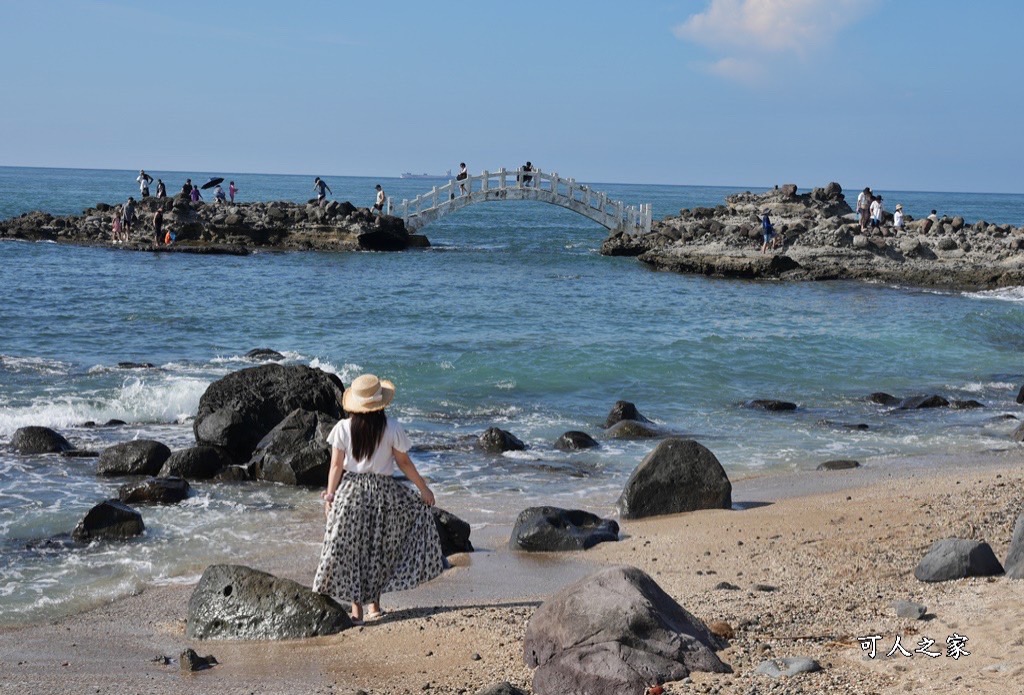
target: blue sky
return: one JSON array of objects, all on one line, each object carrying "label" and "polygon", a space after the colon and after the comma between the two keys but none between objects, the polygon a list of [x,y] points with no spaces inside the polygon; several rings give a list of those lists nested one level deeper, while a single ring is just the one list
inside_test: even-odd
[{"label": "blue sky", "polygon": [[849,191],[866,185],[905,190],[1024,192],[1024,82],[1019,34],[1024,24],[1024,3],[1013,0],[726,0],[477,3],[272,1],[185,3],[71,0],[0,1],[0,52],[4,103],[0,111],[0,165],[390,176],[407,170],[441,172],[465,160],[473,172],[516,166],[529,159],[545,170],[587,181],[766,186],[793,181],[805,189],[837,180]]}]

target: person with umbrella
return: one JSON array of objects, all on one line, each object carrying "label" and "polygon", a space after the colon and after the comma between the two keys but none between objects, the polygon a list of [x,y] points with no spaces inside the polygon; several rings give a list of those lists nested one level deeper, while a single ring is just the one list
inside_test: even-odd
[{"label": "person with umbrella", "polygon": [[322,207],[326,201],[326,192],[334,193],[320,177],[315,177],[313,187],[315,191],[317,191],[317,204]]}]

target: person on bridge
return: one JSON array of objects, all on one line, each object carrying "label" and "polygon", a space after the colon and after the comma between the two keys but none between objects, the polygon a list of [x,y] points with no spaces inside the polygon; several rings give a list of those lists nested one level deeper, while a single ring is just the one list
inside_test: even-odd
[{"label": "person on bridge", "polygon": [[521,180],[522,186],[530,186],[533,179],[532,175],[530,175],[526,172],[533,172],[534,170],[531,162],[527,161],[525,165],[522,168]]},{"label": "person on bridge", "polygon": [[386,199],[386,195],[380,184],[377,184],[375,188],[376,190],[376,199],[372,209],[382,216]]},{"label": "person on bridge", "polygon": [[460,181],[460,195],[467,195],[467,190],[466,186],[464,182],[469,176],[466,163],[460,163],[460,168],[459,172],[455,178]]},{"label": "person on bridge", "polygon": [[317,204],[322,207],[326,202],[326,192],[334,193],[320,177],[315,177],[313,187],[316,192],[317,190]]}]

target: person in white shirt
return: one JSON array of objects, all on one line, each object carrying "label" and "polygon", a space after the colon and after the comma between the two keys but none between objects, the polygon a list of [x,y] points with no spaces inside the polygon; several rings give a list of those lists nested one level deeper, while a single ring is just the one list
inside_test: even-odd
[{"label": "person in white shirt", "polygon": [[149,196],[149,185],[154,179],[143,170],[140,170],[140,173],[136,180],[139,184],[141,197],[145,198]]},{"label": "person in white shirt", "polygon": [[862,232],[866,231],[870,215],[869,210],[873,197],[870,187],[865,187],[863,191],[857,195],[856,210],[859,216],[860,227]]},{"label": "person in white shirt", "polygon": [[466,186],[464,182],[469,176],[467,166],[464,162],[460,163],[460,168],[459,172],[455,178],[460,181],[460,195],[467,195],[467,190]]},{"label": "person in white shirt", "polygon": [[897,204],[895,208],[893,224],[894,228],[898,230],[902,230],[905,228],[903,208],[902,204]]},{"label": "person in white shirt", "polygon": [[380,214],[383,214],[384,207],[386,200],[386,196],[380,184],[375,185],[376,193],[376,198],[373,206],[373,210]]},{"label": "person in white shirt", "polygon": [[882,196],[874,196],[870,206],[871,226],[872,230],[880,230],[882,226],[883,216]]},{"label": "person in white shirt", "polygon": [[[381,618],[380,595],[385,592],[409,589],[441,574],[445,563],[439,535],[429,508],[435,504],[434,495],[408,455],[410,441],[400,424],[386,415],[385,410],[395,394],[395,385],[368,373],[356,378],[344,392],[342,404],[349,417],[339,421],[328,436],[332,451],[327,487],[321,495],[327,520],[318,568],[312,586],[313,590],[351,604],[351,617],[355,623]],[[397,467],[420,493],[392,477]]]}]

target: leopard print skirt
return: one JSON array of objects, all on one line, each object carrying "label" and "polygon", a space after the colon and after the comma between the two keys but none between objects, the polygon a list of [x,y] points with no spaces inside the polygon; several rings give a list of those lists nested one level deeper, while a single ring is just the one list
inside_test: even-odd
[{"label": "leopard print skirt", "polygon": [[370,603],[378,601],[382,593],[410,589],[441,574],[444,563],[439,537],[432,514],[415,490],[388,475],[345,472],[328,516],[319,564],[312,587],[314,591],[328,595],[340,602]]}]

